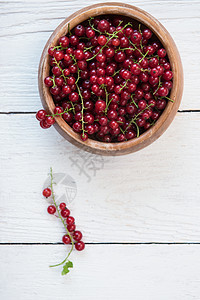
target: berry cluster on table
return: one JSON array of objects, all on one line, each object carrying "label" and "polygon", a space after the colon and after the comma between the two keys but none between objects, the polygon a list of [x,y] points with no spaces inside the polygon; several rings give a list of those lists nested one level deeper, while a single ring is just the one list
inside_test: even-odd
[{"label": "berry cluster on table", "polygon": [[40,126],[45,129],[51,127],[55,122],[56,118],[61,116],[73,129],[76,133],[80,134],[80,138],[85,141],[89,138],[103,142],[121,142],[136,138],[152,127],[159,118],[169,101],[174,101],[169,97],[173,82],[173,74],[167,53],[158,39],[149,28],[130,19],[119,16],[103,16],[90,19],[78,25],[71,32],[69,23],[68,34],[59,38],[57,46],[48,48],[50,75],[44,79],[44,83],[49,89],[55,104],[54,114],[48,114],[43,108],[37,112],[36,117],[40,122]]},{"label": "berry cluster on table", "polygon": [[42,193],[45,198],[50,200],[52,203],[48,206],[47,211],[50,215],[53,215],[60,219],[66,231],[62,238],[62,242],[67,245],[70,244],[71,248],[66,257],[63,261],[57,264],[51,265],[49,266],[52,267],[63,266],[62,273],[60,274],[64,275],[68,274],[70,270],[70,268],[73,268],[73,264],[69,259],[70,256],[74,248],[79,251],[81,251],[85,249],[85,244],[82,240],[82,232],[76,229],[75,221],[74,217],[70,215],[70,211],[67,207],[65,202],[58,204],[56,200],[54,189],[54,184],[56,184],[54,181],[52,168],[50,168],[50,177],[51,181],[50,186],[45,188]]}]

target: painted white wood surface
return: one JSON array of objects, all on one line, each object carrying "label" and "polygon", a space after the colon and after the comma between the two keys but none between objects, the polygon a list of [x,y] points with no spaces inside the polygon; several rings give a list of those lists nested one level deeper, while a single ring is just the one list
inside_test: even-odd
[{"label": "painted white wood surface", "polygon": [[[78,300],[97,298],[103,300],[123,299],[150,300],[182,300],[199,299],[200,290],[199,279],[200,257],[200,244],[191,245],[187,243],[200,243],[200,161],[199,157],[200,141],[200,112],[178,113],[175,120],[165,134],[156,142],[140,152],[121,157],[102,157],[88,154],[65,141],[54,129],[41,130],[33,114],[6,114],[2,112],[35,112],[41,107],[37,86],[37,70],[41,52],[48,37],[62,20],[78,9],[102,1],[34,0],[13,0],[0,2],[0,49],[1,65],[0,80],[1,84],[0,123],[0,267],[0,299],[5,300],[65,299],[66,297]],[[200,20],[199,16],[200,1],[145,0],[143,1],[126,1],[149,12],[162,22],[174,38],[182,57],[185,79],[184,97],[179,110],[200,110],[199,62]],[[78,226],[84,233],[84,240],[88,243],[109,243],[104,245],[96,244],[87,245],[84,253],[73,253],[75,268],[68,277],[61,277],[59,268],[52,270],[48,268],[49,263],[60,261],[65,255],[66,247],[62,245],[37,245],[37,243],[60,243],[64,230],[58,220],[46,213],[47,202],[41,197],[41,190],[51,165],[56,173],[68,174],[75,180],[77,187],[77,194],[70,206]],[[177,245],[115,245],[110,242],[127,243],[185,243]],[[16,245],[12,243],[34,243],[34,245]],[[80,169],[73,162],[74,158],[79,165]]]},{"label": "painted white wood surface", "polygon": [[[137,153],[119,157],[99,157],[77,149],[62,138],[55,129],[41,130],[34,115],[0,115],[1,140],[1,186],[2,192],[0,206],[1,242],[60,242],[62,228],[57,219],[46,214],[47,202],[41,196],[42,187],[51,166],[55,172],[61,172],[72,175],[77,185],[77,195],[70,207],[77,218],[77,222],[84,231],[86,242],[113,242],[178,241],[189,241],[198,242],[200,238],[200,203],[199,199],[200,181],[200,162],[199,158],[200,138],[200,113],[178,113],[173,123],[164,135],[149,147]],[[92,179],[88,182],[88,176],[80,172],[79,168],[72,163],[72,158],[76,158],[82,168],[83,162],[79,155],[82,155],[84,160],[93,163],[95,167],[101,167],[94,173],[95,169],[83,168]],[[100,159],[100,164],[96,161]]]},{"label": "painted white wood surface", "polygon": [[[0,73],[1,91],[4,101],[1,102],[1,111],[35,111],[41,106],[37,88],[37,72],[40,56],[43,48],[49,36],[62,20],[75,11],[87,5],[104,1],[94,1],[90,0],[83,2],[77,0],[71,1],[54,1],[50,0],[34,1],[6,1],[1,3],[0,18],[0,39],[1,45],[0,49],[1,61],[1,68],[5,71]],[[169,31],[175,40],[181,55],[183,63],[185,78],[185,87],[183,100],[180,109],[200,109],[199,63],[200,65],[199,50],[200,22],[199,14],[200,8],[200,0],[162,1],[153,1],[145,0],[143,1],[126,1],[127,3],[135,5],[147,11],[159,19]],[[4,75],[8,72],[8,76]]]},{"label": "painted white wood surface", "polygon": [[65,256],[66,246],[40,246],[2,246],[1,255],[0,259],[2,263],[1,275],[2,279],[0,285],[1,299],[35,300],[38,299],[42,300],[65,299],[78,300],[76,299],[119,300],[125,299],[150,300],[199,300],[199,286],[200,282],[199,277],[200,261],[199,257],[200,245],[159,245],[155,246],[149,245],[142,246],[117,245],[98,245],[94,246],[88,245],[84,253],[73,253],[74,268],[69,274],[64,277],[60,275],[60,268],[49,269],[49,264],[53,262],[57,262]]}]

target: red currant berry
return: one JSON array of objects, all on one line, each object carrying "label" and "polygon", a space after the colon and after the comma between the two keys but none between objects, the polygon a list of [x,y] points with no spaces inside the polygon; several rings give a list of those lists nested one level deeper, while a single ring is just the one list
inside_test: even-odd
[{"label": "red currant berry", "polygon": [[82,239],[82,233],[79,231],[74,231],[73,235],[73,239],[78,242],[79,241]]},{"label": "red currant berry", "polygon": [[152,36],[152,31],[151,33],[150,29],[144,29],[142,32],[142,36],[146,39],[150,39]]},{"label": "red currant berry", "polygon": [[108,21],[104,19],[100,21],[99,22],[97,26],[98,30],[100,30],[102,32],[108,32],[108,31],[110,27],[110,25]]},{"label": "red currant berry", "polygon": [[167,71],[164,72],[162,76],[164,80],[169,81],[172,79],[173,75],[172,71],[167,70]]},{"label": "red currant berry", "polygon": [[102,35],[98,36],[97,40],[100,46],[101,45],[102,46],[106,44],[107,40],[106,36],[105,35]]},{"label": "red currant berry", "polygon": [[67,225],[71,225],[75,223],[75,221],[74,217],[70,216],[68,216],[66,220]]},{"label": "red currant berry", "polygon": [[165,49],[163,48],[162,48],[158,50],[157,53],[159,57],[164,58],[166,55],[167,54]]},{"label": "red currant berry", "polygon": [[76,227],[76,225],[74,224],[70,224],[72,225],[67,225],[67,228],[69,232],[71,232],[75,231]]},{"label": "red currant berry", "polygon": [[50,214],[54,214],[56,211],[56,207],[54,205],[50,205],[49,207],[48,205],[47,212]]},{"label": "red currant berry", "polygon": [[52,77],[49,76],[45,78],[44,81],[45,85],[49,87],[53,86],[53,81]]},{"label": "red currant berry", "polygon": [[66,208],[66,203],[60,203],[59,208],[60,206],[61,211],[62,210]]},{"label": "red currant berry", "polygon": [[131,41],[135,44],[139,44],[142,38],[142,35],[138,32],[137,31],[133,32],[133,34],[131,36]]},{"label": "red currant berry", "polygon": [[62,209],[60,213],[61,213],[61,215],[63,218],[67,218],[70,214],[70,210],[66,208]]},{"label": "red currant berry", "polygon": [[52,125],[48,125],[46,122],[46,120],[42,120],[41,122],[40,120],[40,124],[41,128],[46,129],[50,128],[51,126]]},{"label": "red currant berry", "polygon": [[39,121],[40,121],[44,120],[47,114],[47,112],[46,111],[42,109],[43,110],[39,110],[36,115],[36,119]]},{"label": "red currant berry", "polygon": [[73,130],[78,133],[80,133],[82,129],[82,125],[81,122],[78,121],[74,123],[73,126]]},{"label": "red currant berry", "polygon": [[62,240],[64,244],[70,244],[71,240],[69,234],[68,236],[67,234],[63,236]]},{"label": "red currant berry", "polygon": [[169,91],[166,87],[160,87],[157,92],[159,93],[157,94],[161,97],[164,97],[168,95]]},{"label": "red currant berry", "polygon": [[81,37],[85,35],[85,27],[82,25],[80,24],[76,26],[74,30],[75,35]]},{"label": "red currant berry", "polygon": [[46,123],[49,125],[53,125],[55,123],[55,119],[51,116],[49,116],[45,118]]},{"label": "red currant berry", "polygon": [[101,113],[105,110],[106,106],[106,102],[103,100],[98,100],[97,102],[96,100],[95,107],[95,112],[99,114],[100,113]]},{"label": "red currant berry", "polygon": [[64,58],[64,54],[63,51],[55,51],[53,54],[54,58],[58,61],[62,60]]},{"label": "red currant berry", "polygon": [[65,48],[69,46],[69,38],[66,36],[62,36],[59,40],[60,45]]},{"label": "red currant berry", "polygon": [[81,139],[82,141],[86,141],[88,138],[88,134],[86,132],[82,132],[81,135]]},{"label": "red currant berry", "polygon": [[76,250],[80,251],[84,250],[85,246],[84,242],[80,241],[76,243],[75,242],[75,246]]},{"label": "red currant berry", "polygon": [[95,32],[91,27],[87,27],[89,28],[86,28],[86,36],[89,38],[93,38],[95,36]]},{"label": "red currant berry", "polygon": [[51,196],[51,189],[49,188],[45,188],[43,191],[43,196],[47,198]]}]

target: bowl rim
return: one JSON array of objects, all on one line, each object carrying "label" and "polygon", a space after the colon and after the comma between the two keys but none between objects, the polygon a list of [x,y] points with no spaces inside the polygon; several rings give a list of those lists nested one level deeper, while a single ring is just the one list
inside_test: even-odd
[{"label": "bowl rim", "polygon": [[[162,134],[168,127],[174,118],[180,104],[183,90],[183,71],[180,56],[174,41],[169,33],[163,25],[154,17],[145,11],[137,7],[128,4],[117,2],[108,2],[106,3],[100,3],[84,7],[67,17],[53,32],[47,42],[42,53],[39,65],[38,79],[39,91],[42,102],[45,109],[46,109],[52,114],[55,107],[53,100],[48,87],[45,86],[44,79],[49,72],[49,66],[48,61],[49,57],[48,52],[49,47],[57,44],[59,37],[66,34],[68,31],[68,23],[73,24],[72,28],[92,16],[107,14],[123,15],[128,16],[138,21],[151,29],[161,42],[167,52],[174,76],[173,79],[173,86],[170,95],[170,97],[174,102],[169,101],[162,114],[152,127],[138,137],[124,142],[107,143],[91,139],[90,138],[84,142],[81,139],[79,134],[74,132],[72,128],[67,124],[61,116],[57,117],[54,125],[61,134],[71,142],[90,151],[94,149],[97,153],[110,152],[112,156],[114,152],[125,152],[123,154],[136,151],[150,144]],[[116,13],[120,9],[121,13]],[[163,128],[164,122],[166,126]]]}]

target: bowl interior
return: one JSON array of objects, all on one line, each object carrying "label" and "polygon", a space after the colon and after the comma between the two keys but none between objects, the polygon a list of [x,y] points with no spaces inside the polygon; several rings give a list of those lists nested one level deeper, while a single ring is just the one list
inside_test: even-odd
[{"label": "bowl interior", "polygon": [[94,5],[81,10],[72,15],[60,24],[51,36],[44,49],[40,64],[39,84],[42,89],[42,93],[41,97],[46,108],[52,113],[55,107],[52,97],[48,88],[44,84],[44,79],[49,73],[50,68],[48,63],[49,61],[48,48],[57,45],[59,38],[67,33],[70,26],[70,31],[77,25],[83,22],[83,23],[91,17],[99,16],[117,15],[121,16],[128,21],[131,20],[137,28],[139,24],[152,30],[155,35],[155,40],[159,40],[162,45],[166,49],[171,66],[174,75],[173,80],[173,87],[170,94],[171,99],[175,100],[174,104],[170,100],[160,117],[152,127],[137,138],[119,143],[106,143],[90,139],[84,142],[80,138],[79,134],[75,133],[71,127],[64,121],[62,117],[58,117],[56,121],[59,127],[68,134],[69,138],[87,147],[108,151],[120,151],[124,149],[133,149],[134,145],[138,151],[141,147],[142,148],[147,144],[151,143],[154,139],[154,133],[158,132],[157,137],[163,133],[159,130],[164,122],[171,123],[168,119],[172,111],[176,112],[181,101],[176,101],[177,91],[181,91],[178,81],[180,76],[180,58],[176,47],[173,40],[165,28],[153,17],[147,13],[135,7],[123,4],[106,3],[104,4]]}]

